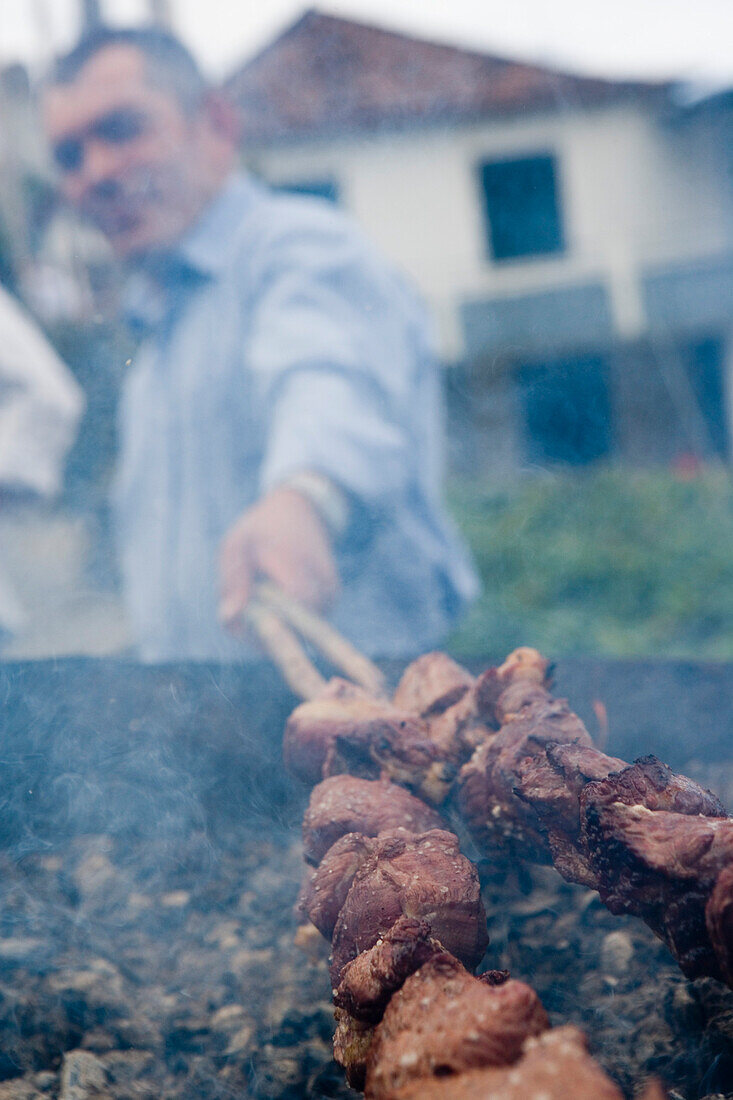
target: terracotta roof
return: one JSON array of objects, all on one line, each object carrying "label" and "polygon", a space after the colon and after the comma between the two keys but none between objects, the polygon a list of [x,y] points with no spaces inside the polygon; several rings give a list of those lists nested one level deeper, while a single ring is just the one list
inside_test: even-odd
[{"label": "terracotta roof", "polygon": [[243,140],[252,145],[343,133],[524,111],[606,103],[630,96],[659,94],[663,85],[611,81],[579,76],[420,39],[310,10],[230,78],[227,85],[242,112]]}]

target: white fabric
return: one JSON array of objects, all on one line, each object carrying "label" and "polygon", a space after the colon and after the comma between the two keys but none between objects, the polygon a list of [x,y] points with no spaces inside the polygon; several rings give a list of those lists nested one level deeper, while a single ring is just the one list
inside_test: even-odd
[{"label": "white fabric", "polygon": [[61,487],[64,461],[73,440],[85,404],[81,389],[41,331],[18,303],[0,286],[0,487],[32,491],[45,497],[56,495]]}]

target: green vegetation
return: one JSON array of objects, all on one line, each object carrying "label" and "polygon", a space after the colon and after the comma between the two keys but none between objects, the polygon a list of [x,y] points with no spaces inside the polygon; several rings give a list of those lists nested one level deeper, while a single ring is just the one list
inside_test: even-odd
[{"label": "green vegetation", "polygon": [[532,644],[550,654],[661,655],[719,659],[733,659],[733,482],[728,472],[714,468],[686,481],[666,472],[634,472],[605,469],[581,475],[547,475],[501,488],[464,482],[453,485],[450,498],[454,515],[473,547],[485,590],[450,643],[451,651],[465,656],[503,653],[520,644]]}]

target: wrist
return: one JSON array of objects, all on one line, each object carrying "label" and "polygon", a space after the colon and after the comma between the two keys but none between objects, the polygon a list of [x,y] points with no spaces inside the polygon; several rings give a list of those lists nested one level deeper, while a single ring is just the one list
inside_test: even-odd
[{"label": "wrist", "polygon": [[327,476],[311,470],[304,470],[291,475],[277,487],[286,488],[298,493],[308,501],[315,510],[333,541],[338,542],[348,529],[351,517],[351,508],[347,494]]}]

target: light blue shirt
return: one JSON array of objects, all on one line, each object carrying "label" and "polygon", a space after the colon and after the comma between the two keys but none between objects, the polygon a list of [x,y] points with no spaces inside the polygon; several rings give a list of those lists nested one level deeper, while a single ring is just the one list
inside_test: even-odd
[{"label": "light blue shirt", "polygon": [[114,495],[123,581],[131,626],[145,660],[236,660],[251,655],[217,625],[219,544],[236,518],[262,495],[300,470],[325,474],[358,501],[357,513],[371,516],[370,523],[336,551],[343,589],[332,619],[351,640],[369,654],[404,656],[437,644],[478,588],[469,555],[442,509],[439,494],[443,461],[441,404],[438,379],[424,312],[400,278],[387,267],[352,223],[324,201],[275,194],[245,176],[234,175],[154,278],[139,275],[131,289],[129,317],[147,333],[124,385],[120,411],[120,455]]}]

